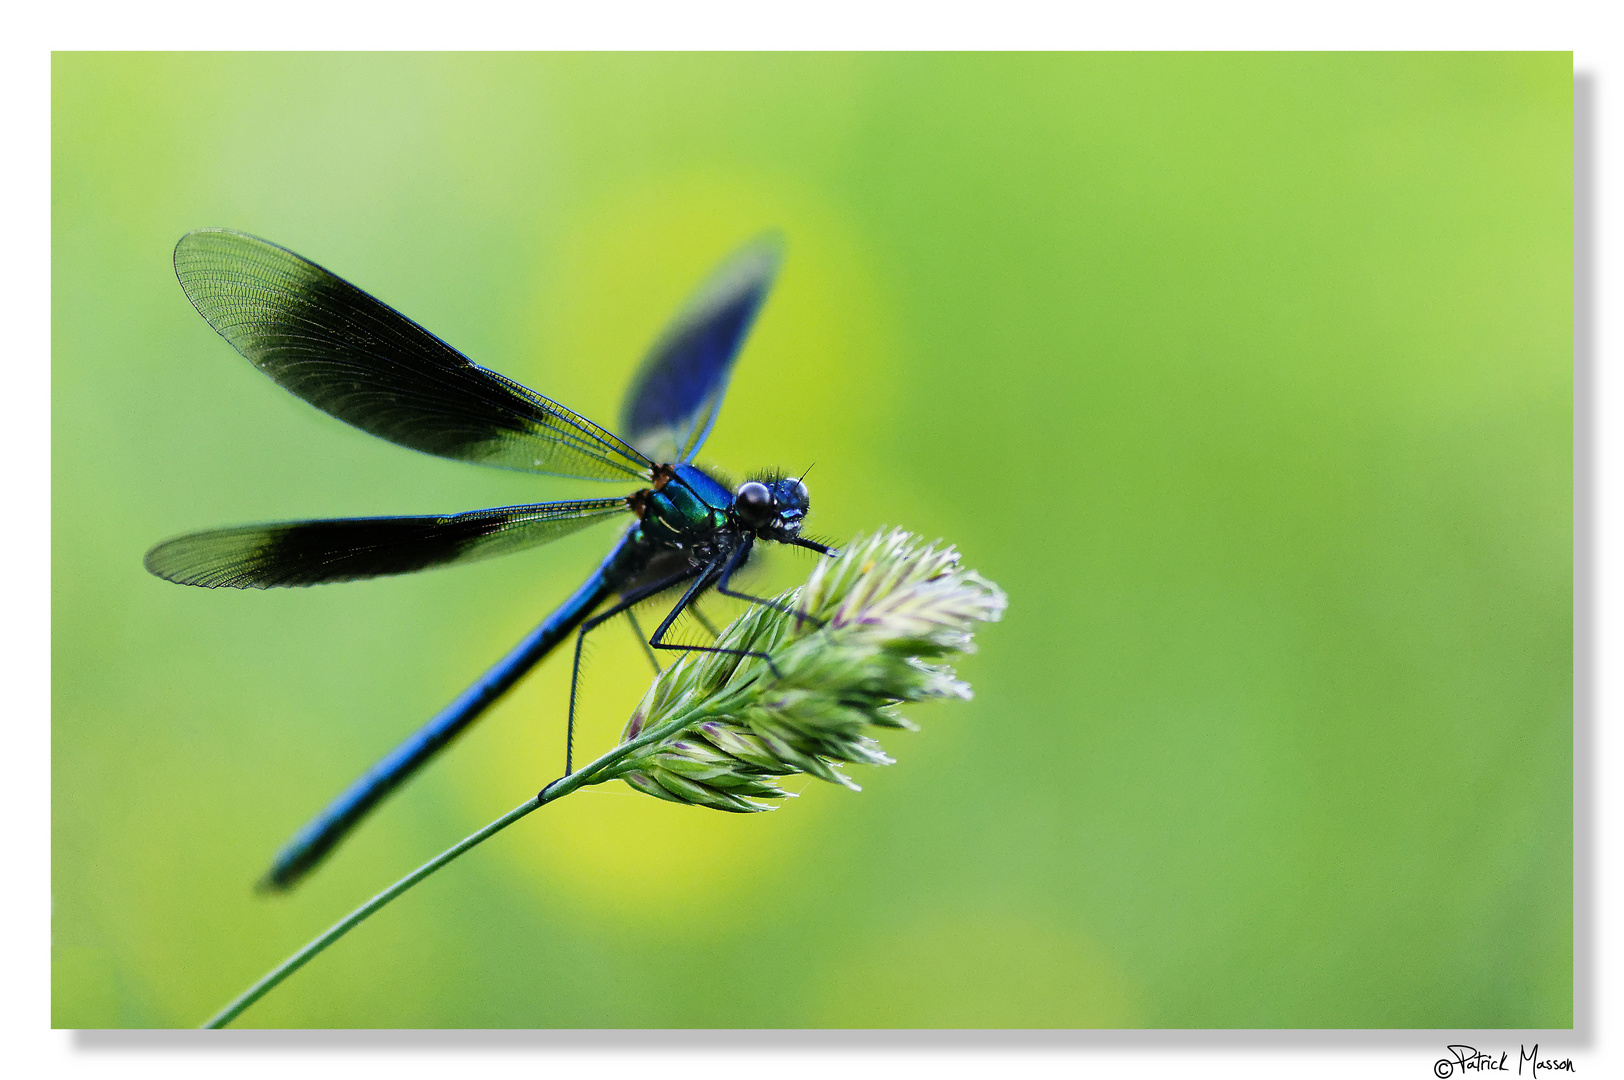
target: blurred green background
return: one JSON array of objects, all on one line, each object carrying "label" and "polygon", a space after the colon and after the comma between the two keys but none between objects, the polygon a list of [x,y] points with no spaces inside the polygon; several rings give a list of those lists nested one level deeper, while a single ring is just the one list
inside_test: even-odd
[{"label": "blurred green background", "polygon": [[[291,517],[440,512],[605,492],[603,487],[432,460],[358,433],[292,398],[240,359],[187,305],[169,265],[175,239],[195,226],[228,225],[275,239],[375,293],[477,359],[608,425],[642,350],[715,260],[767,226],[784,230],[790,253],[702,460],[731,471],[812,466],[813,534],[841,540],[886,523],[949,539],[1010,594],[1010,609],[962,669],[977,698],[913,711],[924,731],[886,736],[897,766],[856,771],[860,796],[811,781],[781,812],[742,818],[660,803],[619,786],[580,793],[533,816],[385,911],[242,1018],[271,1026],[1568,1026],[1571,1022],[1571,61],[1569,55],[570,55],[57,55],[53,91],[53,1017],[59,1027],[193,1025],[378,887],[531,794],[559,771],[567,665],[551,661],[369,822],[295,895],[264,900],[249,889],[289,833],[550,611],[614,539],[601,527],[548,549],[436,574],[279,593],[184,590],[141,570],[148,545],[191,528]],[[587,669],[583,754],[608,747],[649,677],[630,632],[606,628]],[[754,582],[769,589],[803,577],[810,557],[776,553]]]}]

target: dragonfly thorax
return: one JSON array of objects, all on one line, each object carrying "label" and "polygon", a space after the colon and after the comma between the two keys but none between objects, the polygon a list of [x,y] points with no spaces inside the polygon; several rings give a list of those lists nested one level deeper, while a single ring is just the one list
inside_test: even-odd
[{"label": "dragonfly thorax", "polygon": [[722,484],[694,465],[662,465],[656,469],[654,486],[632,496],[629,501],[633,509],[641,517],[643,534],[656,542],[675,547],[685,547],[707,540],[728,529],[731,523],[730,510],[734,497]]}]

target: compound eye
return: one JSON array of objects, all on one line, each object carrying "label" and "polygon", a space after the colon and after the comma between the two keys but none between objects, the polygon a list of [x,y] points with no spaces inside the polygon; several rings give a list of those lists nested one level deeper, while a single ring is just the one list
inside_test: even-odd
[{"label": "compound eye", "polygon": [[758,481],[750,481],[743,484],[738,488],[735,496],[737,508],[742,518],[750,522],[762,522],[771,516],[772,506],[772,496],[768,486]]}]

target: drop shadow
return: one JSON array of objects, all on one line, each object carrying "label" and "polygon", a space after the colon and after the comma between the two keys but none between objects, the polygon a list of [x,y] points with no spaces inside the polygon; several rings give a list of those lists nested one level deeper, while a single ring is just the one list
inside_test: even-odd
[{"label": "drop shadow", "polygon": [[1573,614],[1573,1032],[1578,1046],[1593,1047],[1595,1043],[1596,953],[1596,737],[1596,465],[1595,324],[1596,240],[1596,73],[1576,71],[1573,92],[1573,366],[1572,386]]}]

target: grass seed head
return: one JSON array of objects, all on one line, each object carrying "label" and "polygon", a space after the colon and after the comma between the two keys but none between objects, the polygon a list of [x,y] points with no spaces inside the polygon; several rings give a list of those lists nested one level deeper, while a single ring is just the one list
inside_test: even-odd
[{"label": "grass seed head", "polygon": [[973,650],[976,624],[999,620],[1008,600],[995,584],[962,567],[954,548],[927,544],[899,529],[853,540],[837,557],[818,561],[806,584],[776,598],[789,612],[756,605],[722,630],[717,647],[771,657],[691,653],[659,674],[623,731],[623,743],[668,727],[670,732],[630,754],[608,773],[655,797],[744,814],[775,808],[770,801],[788,796],[774,778],[804,773],[860,791],[839,766],[848,763],[886,765],[894,762],[868,733],[870,728],[915,728],[895,707],[934,698],[971,698],[970,685],[958,680],[949,662]]}]

